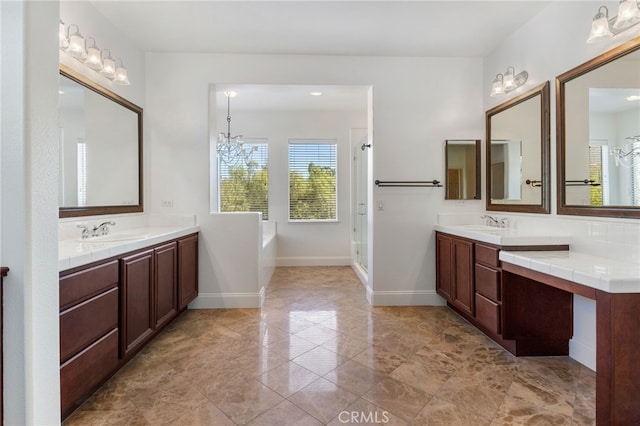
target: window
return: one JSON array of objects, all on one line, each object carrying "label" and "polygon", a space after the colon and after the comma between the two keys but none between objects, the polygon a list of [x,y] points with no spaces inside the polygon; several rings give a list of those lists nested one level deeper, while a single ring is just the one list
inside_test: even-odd
[{"label": "window", "polygon": [[244,147],[248,150],[257,147],[252,156],[250,163],[230,166],[218,160],[219,212],[262,212],[264,220],[268,220],[268,146],[265,139],[253,139],[244,141]]},{"label": "window", "polygon": [[333,141],[303,140],[290,140],[289,145],[289,221],[337,221],[337,144]]},{"label": "window", "polygon": [[84,138],[78,138],[77,149],[77,190],[78,206],[83,207],[87,206],[87,201],[86,197],[87,193],[87,156],[86,143],[84,142]]}]

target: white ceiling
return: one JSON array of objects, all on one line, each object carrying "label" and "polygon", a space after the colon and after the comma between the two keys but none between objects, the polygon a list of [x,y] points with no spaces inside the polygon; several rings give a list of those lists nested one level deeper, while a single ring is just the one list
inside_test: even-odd
[{"label": "white ceiling", "polygon": [[[351,110],[366,110],[369,86],[337,85],[225,85],[216,85],[216,101],[218,110],[226,110],[227,106],[226,92],[236,92],[237,95],[230,100],[230,106],[231,112],[239,110],[254,110],[263,111],[286,110],[292,111]],[[322,96],[313,96],[310,92],[321,92]]]},{"label": "white ceiling", "polygon": [[176,1],[156,0],[135,1],[93,0],[91,4],[143,51],[275,54],[417,56],[484,56],[492,51],[502,39],[521,26],[547,5],[550,1],[510,1],[506,0],[488,1],[293,1]]},{"label": "white ceiling", "polygon": [[[457,57],[483,57],[497,47],[502,40],[545,7],[550,1],[510,1],[506,0],[488,1],[330,1],[244,1],[240,0],[226,1],[211,0],[187,1],[147,0],[141,1],[119,0],[91,0],[95,8],[134,44],[144,51],[267,54]],[[275,86],[255,85],[239,87],[230,85],[217,87],[218,108],[226,109],[225,90],[238,91],[238,96],[231,100],[231,110],[261,109],[268,110],[284,109],[307,110],[366,108],[367,88],[354,86]],[[311,90],[323,91],[323,96],[313,97],[308,94]]]}]

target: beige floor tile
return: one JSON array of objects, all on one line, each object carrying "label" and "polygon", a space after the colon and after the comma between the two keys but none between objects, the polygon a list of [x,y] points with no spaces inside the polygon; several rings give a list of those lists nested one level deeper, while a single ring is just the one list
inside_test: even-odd
[{"label": "beige floor tile", "polygon": [[277,425],[365,424],[482,426],[492,424],[552,424],[595,425],[595,373],[567,357],[514,357],[480,332],[447,307],[372,307],[367,304],[363,286],[349,267],[287,267],[277,268],[267,290],[263,309],[188,310],[182,314],[65,421],[65,425],[230,425],[234,424]]},{"label": "beige floor tile", "polygon": [[377,405],[406,421],[411,421],[425,406],[432,396],[410,385],[391,378],[386,378],[377,382],[362,398]]},{"label": "beige floor tile", "polygon": [[294,394],[288,399],[294,404],[325,424],[335,417],[359,398],[357,396],[329,381],[325,379],[321,378]]},{"label": "beige floor tile", "polygon": [[282,396],[287,397],[291,395],[317,380],[320,376],[293,362],[290,361],[282,365],[262,374],[259,380],[264,384]]},{"label": "beige floor tile", "polygon": [[321,376],[333,370],[348,360],[347,358],[322,347],[317,347],[293,359],[294,362],[311,371],[320,376]]}]

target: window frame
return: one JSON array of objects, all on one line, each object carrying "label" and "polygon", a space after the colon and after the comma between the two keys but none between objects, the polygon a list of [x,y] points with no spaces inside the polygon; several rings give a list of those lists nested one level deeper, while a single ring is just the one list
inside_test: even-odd
[{"label": "window frame", "polygon": [[[266,149],[267,184],[267,198],[266,209],[267,213],[265,218],[265,212],[262,210],[262,219],[265,221],[269,220],[271,192],[270,173],[269,169],[270,163],[269,155],[270,147],[268,138],[260,138],[256,137],[254,138],[243,138],[243,143],[250,146],[255,145],[263,145]],[[222,200],[223,196],[222,185],[223,180],[222,175],[222,171],[223,165],[219,157],[216,154],[217,172],[217,211],[220,213],[235,213],[233,212],[247,213],[244,211],[222,211]],[[258,167],[263,167],[259,163]],[[256,212],[251,210],[248,212]]]},{"label": "window frame", "polygon": [[[330,223],[337,223],[340,221],[339,214],[339,187],[338,176],[339,170],[338,147],[338,138],[289,138],[287,142],[287,221],[292,224]],[[291,219],[291,154],[290,149],[292,145],[328,145],[333,146],[334,153],[335,175],[335,218],[329,219]]]}]

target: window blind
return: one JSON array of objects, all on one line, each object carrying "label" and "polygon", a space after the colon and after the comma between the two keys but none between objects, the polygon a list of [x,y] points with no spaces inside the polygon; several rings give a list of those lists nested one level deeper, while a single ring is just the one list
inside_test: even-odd
[{"label": "window blind", "polygon": [[337,221],[337,145],[334,140],[330,141],[306,140],[289,140],[289,221]]},{"label": "window blind", "polygon": [[218,178],[219,212],[262,212],[264,221],[269,219],[268,185],[268,145],[265,139],[251,139],[244,142],[244,148],[249,151],[254,147],[258,148],[253,152],[250,163],[246,165],[242,163],[235,166],[230,166],[218,160]]}]

